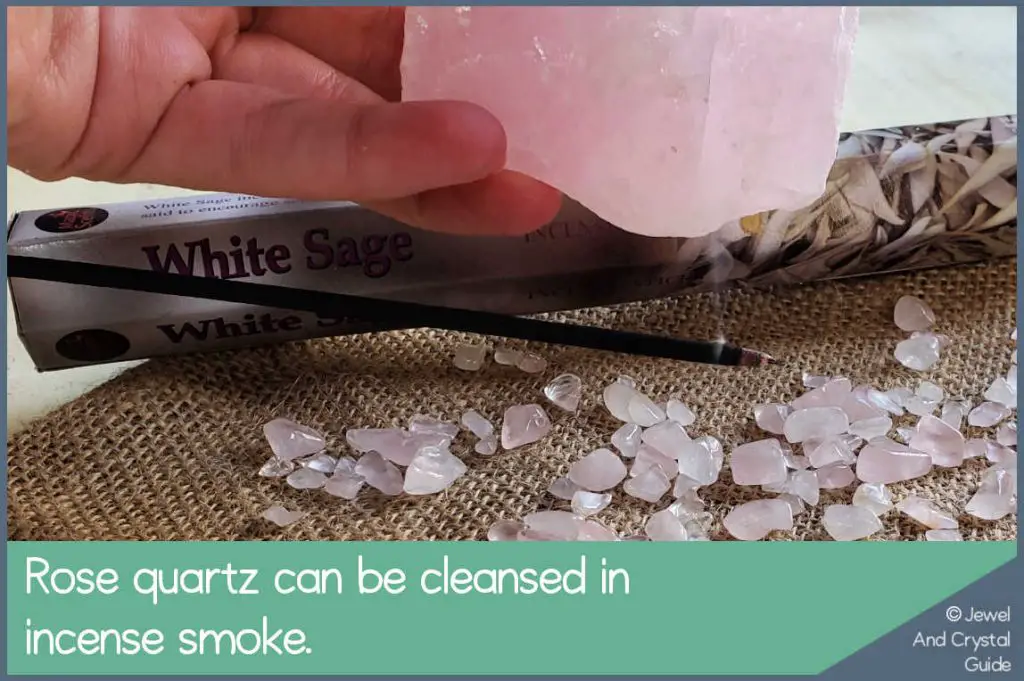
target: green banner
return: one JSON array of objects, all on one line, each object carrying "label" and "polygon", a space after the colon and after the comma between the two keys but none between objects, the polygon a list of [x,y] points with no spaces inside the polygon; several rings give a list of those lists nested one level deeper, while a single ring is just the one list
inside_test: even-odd
[{"label": "green banner", "polygon": [[820,672],[1014,557],[1016,542],[715,543],[385,543],[8,543],[8,674],[448,674],[807,674]]}]

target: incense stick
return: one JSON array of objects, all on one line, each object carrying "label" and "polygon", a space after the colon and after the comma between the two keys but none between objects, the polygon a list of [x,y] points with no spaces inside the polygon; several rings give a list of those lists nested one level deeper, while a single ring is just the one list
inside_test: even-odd
[{"label": "incense stick", "polygon": [[8,256],[8,277],[221,301],[343,317],[384,324],[392,328],[425,327],[556,344],[635,355],[717,365],[738,366],[764,365],[773,361],[768,355],[719,341],[697,341],[578,325],[545,321],[515,316],[281,286],[199,277],[108,265],[28,256]]}]

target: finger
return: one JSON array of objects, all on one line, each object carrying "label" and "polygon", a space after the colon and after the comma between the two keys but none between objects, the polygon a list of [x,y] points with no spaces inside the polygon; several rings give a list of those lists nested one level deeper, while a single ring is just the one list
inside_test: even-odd
[{"label": "finger", "polygon": [[562,195],[556,189],[524,175],[510,171],[503,171],[477,182],[425,192],[410,198],[389,202],[367,204],[370,208],[404,222],[436,231],[465,235],[519,235],[531,232],[553,219],[561,207]]},{"label": "finger", "polygon": [[230,45],[213,55],[213,78],[217,79],[261,85],[290,95],[342,101],[359,104],[371,104],[382,103],[383,99],[366,86],[342,73],[304,50],[273,35],[261,33],[243,33]]},{"label": "finger", "polygon": [[181,93],[168,109],[145,147],[120,180],[312,200],[381,200],[407,196],[443,187],[477,181],[502,169],[505,161],[505,134],[499,122],[484,109],[464,102],[418,102],[362,106],[339,102],[286,96],[254,85],[207,80]]},{"label": "finger", "polygon": [[272,34],[302,49],[343,73],[362,83],[389,101],[398,101],[401,96],[399,68],[404,38],[404,7],[287,7],[258,11],[251,31]]}]

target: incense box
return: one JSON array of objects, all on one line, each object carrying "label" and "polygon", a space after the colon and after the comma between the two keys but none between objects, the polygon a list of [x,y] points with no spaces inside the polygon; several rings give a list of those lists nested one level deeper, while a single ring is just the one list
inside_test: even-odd
[{"label": "incense box", "polygon": [[[513,314],[530,314],[638,301],[732,285],[768,286],[970,263],[1016,255],[1016,165],[1017,120],[1015,115],[847,133],[840,137],[836,160],[821,198],[800,211],[774,211],[745,217],[699,239],[650,238],[622,231],[569,200],[555,221],[524,237],[462,237],[420,231],[347,202],[315,203],[225,194],[24,212],[12,217],[8,237],[9,253],[92,262]],[[143,293],[13,279],[9,283],[20,337],[37,368],[45,371],[85,365],[373,331],[376,327],[304,313]]]}]

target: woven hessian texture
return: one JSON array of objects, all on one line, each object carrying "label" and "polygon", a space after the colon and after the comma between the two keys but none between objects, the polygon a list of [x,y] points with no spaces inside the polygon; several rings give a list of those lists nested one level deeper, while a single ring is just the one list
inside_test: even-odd
[{"label": "woven hessian texture", "polygon": [[[423,330],[296,343],[267,348],[151,361],[102,386],[17,434],[9,443],[9,537],[18,540],[480,540],[494,520],[516,518],[540,508],[567,506],[546,494],[546,487],[579,457],[607,442],[618,425],[600,404],[601,388],[620,374],[630,375],[655,400],[678,395],[699,415],[691,434],[720,437],[728,453],[735,444],[762,437],[752,423],[753,403],[790,400],[802,391],[801,372],[843,375],[877,387],[914,386],[921,377],[891,360],[895,343],[906,336],[892,324],[893,304],[901,294],[917,294],[937,312],[936,330],[953,340],[937,368],[926,375],[951,393],[977,401],[991,380],[1010,368],[1016,287],[1015,259],[986,265],[759,292],[737,290],[561,315],[559,319],[690,337],[724,337],[783,359],[777,367],[741,369],[699,366],[556,347],[534,347],[551,362],[545,374],[533,375],[490,363],[479,373],[460,372],[451,366],[452,349],[467,336]],[[445,493],[425,498],[386,498],[366,490],[355,503],[288,487],[282,479],[260,479],[255,473],[269,455],[260,427],[272,417],[288,417],[323,431],[334,453],[348,453],[343,434],[346,428],[400,426],[417,412],[454,420],[471,407],[498,423],[506,406],[540,401],[543,384],[562,371],[581,375],[587,391],[577,416],[548,408],[555,424],[550,436],[535,445],[485,458],[470,454],[473,437],[461,434],[452,448],[468,462],[469,472]],[[968,540],[1008,540],[1017,537],[1016,516],[986,523],[961,513],[988,462],[971,459],[958,469],[938,469],[927,477],[891,487],[897,500],[913,492],[956,512]],[[716,520],[712,539],[728,539],[720,520],[732,505],[767,495],[758,489],[732,486],[728,460],[719,482],[701,492]],[[821,503],[798,517],[795,531],[771,535],[778,540],[827,540],[819,518],[826,504],[850,502],[854,487],[823,492]],[[654,506],[618,492],[610,508],[597,517],[621,532],[639,532]],[[872,538],[882,540],[922,540],[924,529],[894,512],[884,517],[885,530]],[[263,510],[275,503],[310,513],[304,520],[282,530],[260,519]]]}]

